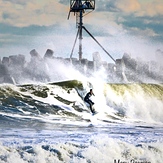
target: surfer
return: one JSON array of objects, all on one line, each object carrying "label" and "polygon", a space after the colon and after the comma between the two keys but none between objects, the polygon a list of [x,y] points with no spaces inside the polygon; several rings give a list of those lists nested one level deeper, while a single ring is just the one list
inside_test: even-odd
[{"label": "surfer", "polygon": [[95,110],[91,107],[94,105],[94,101],[93,103],[92,100],[90,98],[93,94],[95,96],[92,89],[90,89],[90,93],[89,91],[84,98],[84,101],[88,103],[90,107],[91,112],[94,113],[95,113]]}]

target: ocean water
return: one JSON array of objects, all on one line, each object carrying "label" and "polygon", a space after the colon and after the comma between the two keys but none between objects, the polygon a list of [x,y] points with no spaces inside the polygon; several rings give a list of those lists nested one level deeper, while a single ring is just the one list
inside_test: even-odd
[{"label": "ocean water", "polygon": [[[163,163],[163,84],[151,84],[133,83],[124,84],[108,83],[95,80],[83,79],[78,80],[71,80],[49,83],[13,85],[7,84],[0,85],[0,163],[89,163]],[[84,95],[88,92],[92,87],[95,95],[91,99],[95,102],[94,109],[99,113],[93,116],[83,100]]]}]

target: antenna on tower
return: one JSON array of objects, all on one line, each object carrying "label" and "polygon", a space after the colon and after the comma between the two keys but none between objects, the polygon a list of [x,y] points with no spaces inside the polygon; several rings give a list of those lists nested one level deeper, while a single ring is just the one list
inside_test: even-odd
[{"label": "antenna on tower", "polygon": [[[93,36],[83,25],[83,16],[84,16],[93,11],[95,8],[95,0],[70,0],[70,10],[68,16],[68,20],[70,16],[70,13],[73,12],[76,17],[76,25],[78,29],[74,44],[71,52],[70,58],[72,58],[73,53],[78,36],[79,38],[79,60],[83,59],[82,58],[82,38],[83,40],[82,33],[82,29],[84,29],[95,41],[110,57],[115,63],[115,60],[103,47]],[[84,13],[85,15],[83,15]]]}]

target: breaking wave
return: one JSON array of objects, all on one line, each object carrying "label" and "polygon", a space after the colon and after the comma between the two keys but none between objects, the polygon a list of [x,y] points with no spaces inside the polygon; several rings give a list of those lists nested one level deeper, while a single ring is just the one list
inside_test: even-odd
[{"label": "breaking wave", "polygon": [[97,116],[99,120],[104,122],[117,121],[123,122],[126,121],[140,121],[148,123],[162,123],[163,111],[162,113],[163,103],[163,85],[157,84],[116,84],[96,83],[85,81],[69,80],[71,81],[67,81],[45,84],[33,84],[14,86],[16,85],[1,85],[0,90],[0,110],[1,122],[3,118],[4,119],[9,121],[26,121],[27,119],[53,123],[57,121],[61,122],[63,120],[68,119],[71,121],[80,121],[86,122],[90,120],[90,111],[84,102],[83,99],[84,96],[90,88],[93,88],[95,93],[93,100],[95,103],[94,109],[99,112],[98,116]]}]

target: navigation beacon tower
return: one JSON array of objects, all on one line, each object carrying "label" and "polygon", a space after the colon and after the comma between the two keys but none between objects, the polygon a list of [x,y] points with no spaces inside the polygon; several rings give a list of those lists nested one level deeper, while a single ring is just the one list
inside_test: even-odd
[{"label": "navigation beacon tower", "polygon": [[73,53],[78,36],[79,38],[79,60],[83,59],[82,58],[82,29],[84,29],[94,40],[110,57],[115,63],[115,60],[114,59],[102,46],[93,36],[83,25],[83,16],[84,16],[88,14],[94,10],[95,8],[95,0],[70,0],[70,10],[68,16],[68,20],[70,16],[70,13],[73,12],[76,17],[76,25],[78,29],[74,44],[72,49],[70,58],[72,58]]}]

